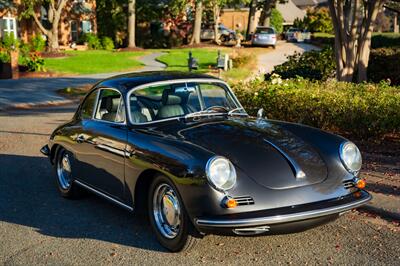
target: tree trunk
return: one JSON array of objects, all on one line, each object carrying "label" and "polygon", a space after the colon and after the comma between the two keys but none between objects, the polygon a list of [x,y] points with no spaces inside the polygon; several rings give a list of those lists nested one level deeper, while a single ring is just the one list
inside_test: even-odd
[{"label": "tree trunk", "polygon": [[136,0],[130,0],[128,6],[129,17],[128,26],[128,39],[129,37],[128,46],[130,48],[134,48],[136,47],[135,40],[135,35],[136,17]]},{"label": "tree trunk", "polygon": [[248,25],[247,29],[246,34],[247,39],[249,39],[250,35],[252,35],[255,31],[257,24],[256,18],[257,6],[257,0],[252,0],[249,7],[249,12]]},{"label": "tree trunk", "polygon": [[218,28],[220,21],[220,7],[217,3],[213,6],[214,24],[214,41],[216,44],[220,44],[220,36]]},{"label": "tree trunk", "polygon": [[330,12],[332,19],[335,35],[335,49],[336,71],[336,76],[338,81],[353,82],[353,81],[362,82],[367,80],[367,71],[370,51],[370,47],[373,25],[379,12],[384,4],[385,0],[373,0],[366,2],[359,0],[348,1],[338,0],[329,0],[328,3]]},{"label": "tree trunk", "polygon": [[272,8],[275,3],[276,0],[265,0],[263,6],[262,12],[260,18],[259,24],[262,26],[270,27],[270,20],[272,12]]},{"label": "tree trunk", "polygon": [[396,12],[394,12],[393,22],[394,32],[395,33],[399,33],[398,17],[398,13]]},{"label": "tree trunk", "polygon": [[59,51],[59,40],[58,36],[59,32],[59,25],[61,17],[61,14],[66,5],[67,1],[68,0],[60,0],[56,2],[58,3],[56,7],[54,1],[49,1],[48,17],[49,21],[51,24],[51,30],[47,30],[43,25],[35,13],[32,13],[32,15],[36,24],[43,34],[47,37],[48,43],[48,48],[47,46],[48,51],[52,52],[56,52]]},{"label": "tree trunk", "polygon": [[201,27],[202,19],[202,13],[203,9],[202,2],[201,0],[197,0],[196,2],[195,15],[195,19],[193,29],[193,35],[190,43],[191,45],[196,44],[200,44]]}]

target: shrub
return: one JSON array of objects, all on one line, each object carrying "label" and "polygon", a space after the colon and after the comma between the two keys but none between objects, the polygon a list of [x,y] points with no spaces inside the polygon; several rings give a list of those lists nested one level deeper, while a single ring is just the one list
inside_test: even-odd
[{"label": "shrub", "polygon": [[378,82],[389,79],[391,83],[396,85],[400,85],[400,47],[396,48],[381,48],[371,51],[369,62],[368,71],[368,77],[371,81]]},{"label": "shrub", "polygon": [[273,8],[271,14],[271,18],[270,23],[272,27],[274,27],[278,34],[283,32],[283,24],[284,20],[281,13],[275,8]]},{"label": "shrub", "polygon": [[[387,47],[396,47],[400,46],[400,34],[398,33],[375,33],[372,35],[371,42],[371,48],[373,49]],[[318,45],[329,45],[333,46],[334,44],[334,35],[329,34],[325,34],[315,33],[312,38],[312,42]]]},{"label": "shrub", "polygon": [[303,28],[307,29],[312,32],[332,33],[333,31],[333,26],[330,14],[328,8],[320,8],[316,9],[311,9],[307,10],[307,12],[306,16],[302,19],[295,19],[294,23],[294,27],[299,28]]},{"label": "shrub", "polygon": [[38,52],[31,52],[26,60],[26,66],[27,66],[29,71],[45,71],[44,64],[45,66],[45,62]]},{"label": "shrub", "polygon": [[85,43],[87,43],[88,48],[92,50],[98,50],[102,48],[101,42],[99,38],[98,38],[96,34],[90,33],[86,33],[81,37],[81,41],[82,41]]},{"label": "shrub", "polygon": [[11,61],[11,57],[9,52],[3,48],[1,48],[0,51],[0,62],[3,63],[10,63]]},{"label": "shrub", "polygon": [[8,51],[12,51],[10,50],[17,49],[19,46],[19,40],[15,38],[13,34],[5,34],[2,39],[1,43],[1,47],[7,50]]},{"label": "shrub", "polygon": [[254,60],[254,56],[250,53],[242,51],[239,51],[235,50],[234,52],[230,54],[230,59],[232,59],[233,67],[236,68],[244,67],[246,66]]},{"label": "shrub", "polygon": [[35,52],[43,52],[45,50],[46,46],[46,40],[40,35],[36,35],[32,38],[31,43],[31,50]]},{"label": "shrub", "polygon": [[10,52],[13,50],[18,49],[19,45],[19,41],[11,34],[5,34],[2,39],[0,43],[0,62],[5,63],[10,63],[11,61],[11,57]]},{"label": "shrub", "polygon": [[382,136],[387,133],[400,133],[400,88],[392,87],[385,83],[375,84],[357,84],[332,81],[312,81],[301,79],[280,80],[282,82],[263,81],[255,80],[248,83],[242,83],[232,86],[238,98],[249,114],[254,115],[261,106],[266,112],[268,118],[301,123],[327,130],[344,133],[363,138]]},{"label": "shrub", "polygon": [[[35,37],[36,40],[32,40],[31,43],[28,44],[21,42],[19,49],[20,54],[19,61],[20,65],[25,66],[28,70],[29,71],[45,71],[44,67],[45,63],[44,59],[41,57],[40,50],[44,51],[45,44],[45,42],[43,47],[42,43],[43,44],[39,39]],[[39,38],[43,39],[40,35]]]},{"label": "shrub", "polygon": [[380,33],[378,34],[373,34],[371,41],[371,48],[376,49],[376,48],[389,47],[399,47],[400,45],[400,34],[398,33]]},{"label": "shrub", "polygon": [[314,80],[326,80],[329,78],[334,77],[335,73],[335,65],[334,54],[332,48],[327,47],[320,51],[312,51],[306,52],[302,54],[296,52],[294,55],[288,56],[288,61],[282,64],[275,67],[273,72],[281,76],[285,79],[288,78],[294,78],[298,76]]},{"label": "shrub", "polygon": [[105,37],[107,36],[101,38],[101,44],[103,49],[109,51],[111,51],[115,48],[113,40],[109,37]]}]

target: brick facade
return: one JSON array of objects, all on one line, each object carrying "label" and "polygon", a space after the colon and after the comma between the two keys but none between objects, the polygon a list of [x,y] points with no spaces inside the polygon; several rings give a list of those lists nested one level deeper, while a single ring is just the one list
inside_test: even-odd
[{"label": "brick facade", "polygon": [[[77,41],[83,32],[90,32],[97,33],[96,10],[96,0],[85,0],[85,7],[92,11],[88,14],[77,14],[73,9],[74,1],[69,1],[62,13],[59,28],[59,41],[60,45],[68,45],[74,41]],[[20,12],[21,14],[20,0],[16,0],[16,9],[10,10],[0,10],[0,31],[0,35],[2,36],[6,33],[12,33],[22,40],[26,42],[33,36],[37,34],[42,34],[35,22],[33,18],[25,19],[19,19]],[[37,16],[41,19],[46,19],[46,10],[40,7],[37,11]]]}]

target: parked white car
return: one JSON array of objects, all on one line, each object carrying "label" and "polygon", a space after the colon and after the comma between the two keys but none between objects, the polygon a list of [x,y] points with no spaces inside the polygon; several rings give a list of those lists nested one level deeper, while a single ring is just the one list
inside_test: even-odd
[{"label": "parked white car", "polygon": [[275,29],[271,27],[257,27],[255,32],[252,37],[252,45],[255,46],[270,46],[274,48],[276,47],[277,37]]}]

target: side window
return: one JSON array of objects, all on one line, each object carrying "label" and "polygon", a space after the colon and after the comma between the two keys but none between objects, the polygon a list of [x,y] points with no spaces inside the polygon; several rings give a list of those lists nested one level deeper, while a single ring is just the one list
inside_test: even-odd
[{"label": "side window", "polygon": [[80,117],[83,119],[91,119],[93,114],[95,103],[98,91],[96,90],[89,95],[82,104]]},{"label": "side window", "polygon": [[101,120],[112,122],[121,123],[125,122],[125,108],[123,100],[121,95],[118,91],[111,89],[102,89],[101,88],[95,116],[96,119]]}]

